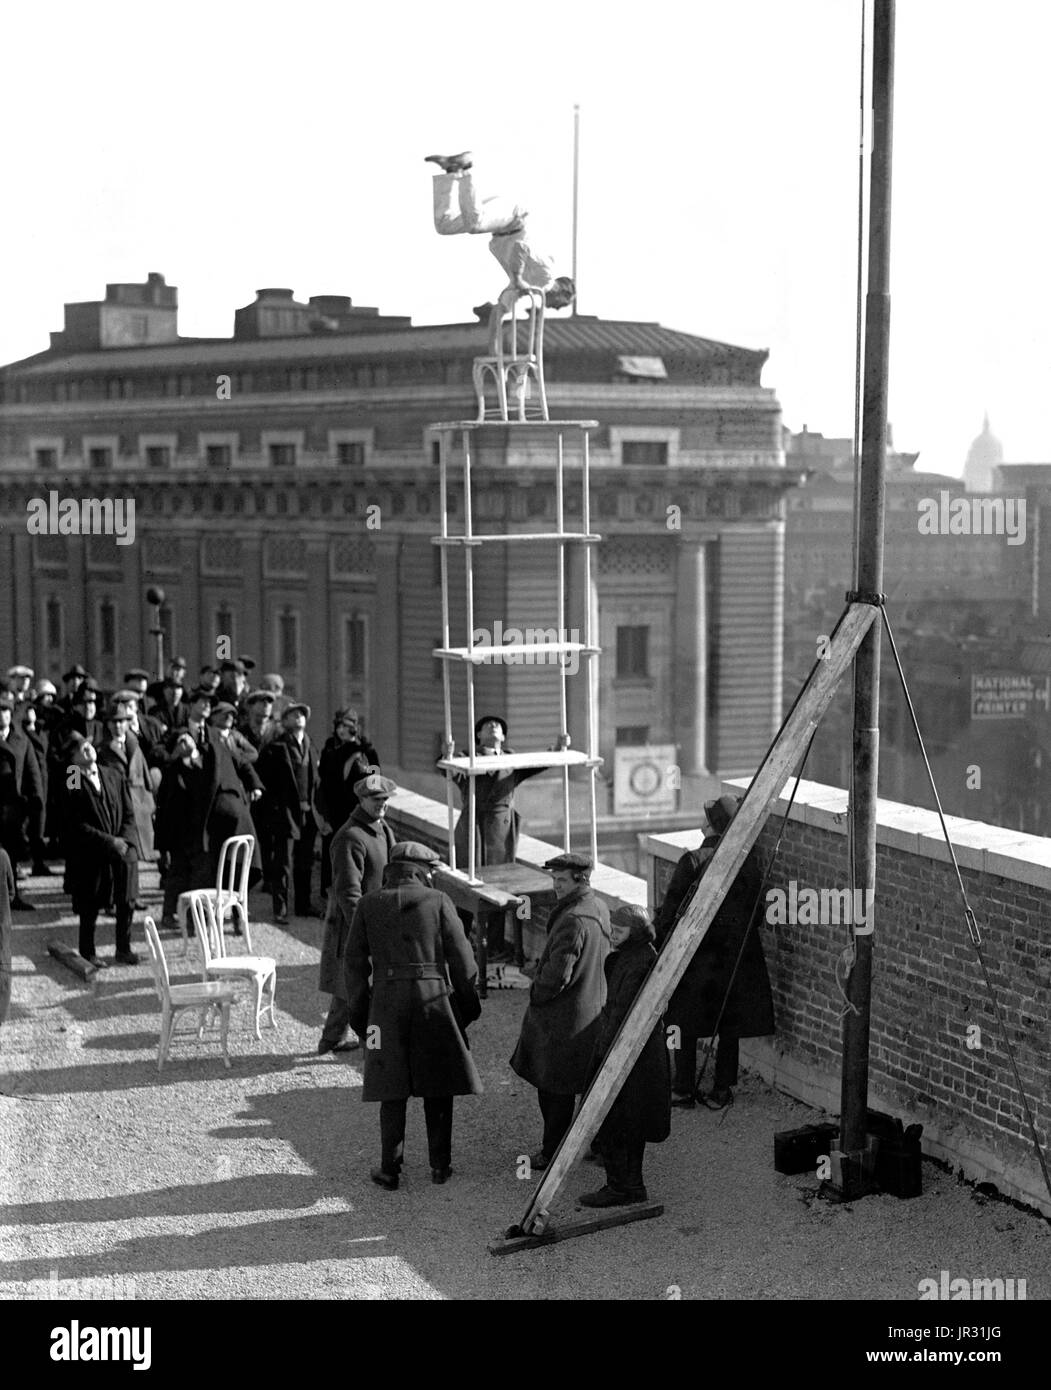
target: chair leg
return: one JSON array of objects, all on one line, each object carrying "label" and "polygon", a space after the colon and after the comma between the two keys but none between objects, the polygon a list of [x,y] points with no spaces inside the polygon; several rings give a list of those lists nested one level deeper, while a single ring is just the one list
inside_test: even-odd
[{"label": "chair leg", "polygon": [[262,975],[257,974],[253,979],[254,993],[254,1035],[257,1040],[261,1040],[260,1023],[262,1001],[263,979]]},{"label": "chair leg", "polygon": [[268,1002],[267,1007],[269,1014],[271,1026],[275,1029],[277,1028],[275,1009],[276,983],[276,969],[269,978]]},{"label": "chair leg", "polygon": [[221,1005],[221,1042],[224,1064],[227,1069],[231,1068],[231,1063],[228,1050],[228,1037],[230,1014],[230,1005],[228,1001]]},{"label": "chair leg", "polygon": [[168,1056],[174,1020],[174,1012],[167,1007],[162,1010],[161,1031],[158,1054],[158,1072],[162,1071],[164,1063]]}]

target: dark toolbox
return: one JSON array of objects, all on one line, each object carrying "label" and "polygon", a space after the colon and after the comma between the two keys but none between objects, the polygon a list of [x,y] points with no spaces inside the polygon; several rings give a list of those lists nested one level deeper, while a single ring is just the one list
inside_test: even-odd
[{"label": "dark toolbox", "polygon": [[829,1154],[840,1127],[835,1123],[810,1124],[793,1130],[774,1133],[774,1170],[784,1174],[795,1174],[816,1171],[820,1156]]},{"label": "dark toolbox", "polygon": [[877,1184],[882,1191],[901,1198],[909,1198],[922,1195],[922,1152],[921,1148],[922,1124],[915,1123],[905,1127],[901,1119],[884,1115],[870,1109],[867,1113],[867,1131],[879,1140],[875,1175]]},{"label": "dark toolbox", "polygon": [[[900,1198],[919,1196],[922,1191],[922,1154],[920,1144],[922,1125],[914,1124],[904,1127],[901,1120],[870,1109],[867,1113],[867,1132],[879,1140],[875,1175],[877,1184],[882,1191]],[[774,1137],[774,1169],[782,1174],[816,1173],[819,1157],[828,1154],[838,1142],[839,1126],[832,1121],[776,1133]]]}]

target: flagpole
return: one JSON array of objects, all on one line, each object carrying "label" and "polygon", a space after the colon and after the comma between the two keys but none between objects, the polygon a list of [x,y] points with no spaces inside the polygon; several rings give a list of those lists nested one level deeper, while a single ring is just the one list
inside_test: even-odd
[{"label": "flagpole", "polygon": [[[579,181],[579,143],[580,109],[579,104],[574,104],[573,173],[572,208],[572,266],[571,271],[574,285],[579,285],[578,274],[578,203]],[[571,316],[576,317],[579,295],[573,301]]]},{"label": "flagpole", "polygon": [[[854,597],[876,603],[882,603],[890,325],[890,252],[895,0],[875,0],[873,23],[873,128],[870,163],[868,281],[866,302],[862,439],[858,504],[858,542]],[[841,1180],[832,1179],[844,1198],[861,1195],[870,1187],[862,1155],[867,1147],[867,1110],[874,911],[870,911],[864,926],[854,928],[854,959],[847,985],[849,1008],[844,1020],[841,1089]],[[880,621],[874,622],[856,652],[854,675],[853,773],[851,804],[854,885],[865,891],[868,904],[876,885],[876,828],[879,755]]]}]

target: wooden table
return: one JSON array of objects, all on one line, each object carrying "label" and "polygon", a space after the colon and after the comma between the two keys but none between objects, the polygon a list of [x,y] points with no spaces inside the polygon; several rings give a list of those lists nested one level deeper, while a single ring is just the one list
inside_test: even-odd
[{"label": "wooden table", "polygon": [[503,913],[505,938],[514,941],[514,961],[520,968],[524,961],[522,918],[517,914],[524,899],[543,893],[553,894],[552,879],[549,873],[516,863],[482,867],[479,872],[481,882],[472,883],[464,876],[447,869],[437,869],[433,885],[449,895],[456,907],[471,914],[476,924],[475,954],[478,968],[480,997],[487,998],[487,920],[492,913]]}]

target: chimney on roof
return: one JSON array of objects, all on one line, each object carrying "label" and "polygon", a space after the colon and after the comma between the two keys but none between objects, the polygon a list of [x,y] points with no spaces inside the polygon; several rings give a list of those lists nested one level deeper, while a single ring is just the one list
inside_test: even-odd
[{"label": "chimney on roof", "polygon": [[51,349],[60,351],[123,348],[177,342],[177,289],[166,285],[164,275],[151,271],[145,282],[107,284],[105,299],[65,305],[63,331],[51,334]]}]

